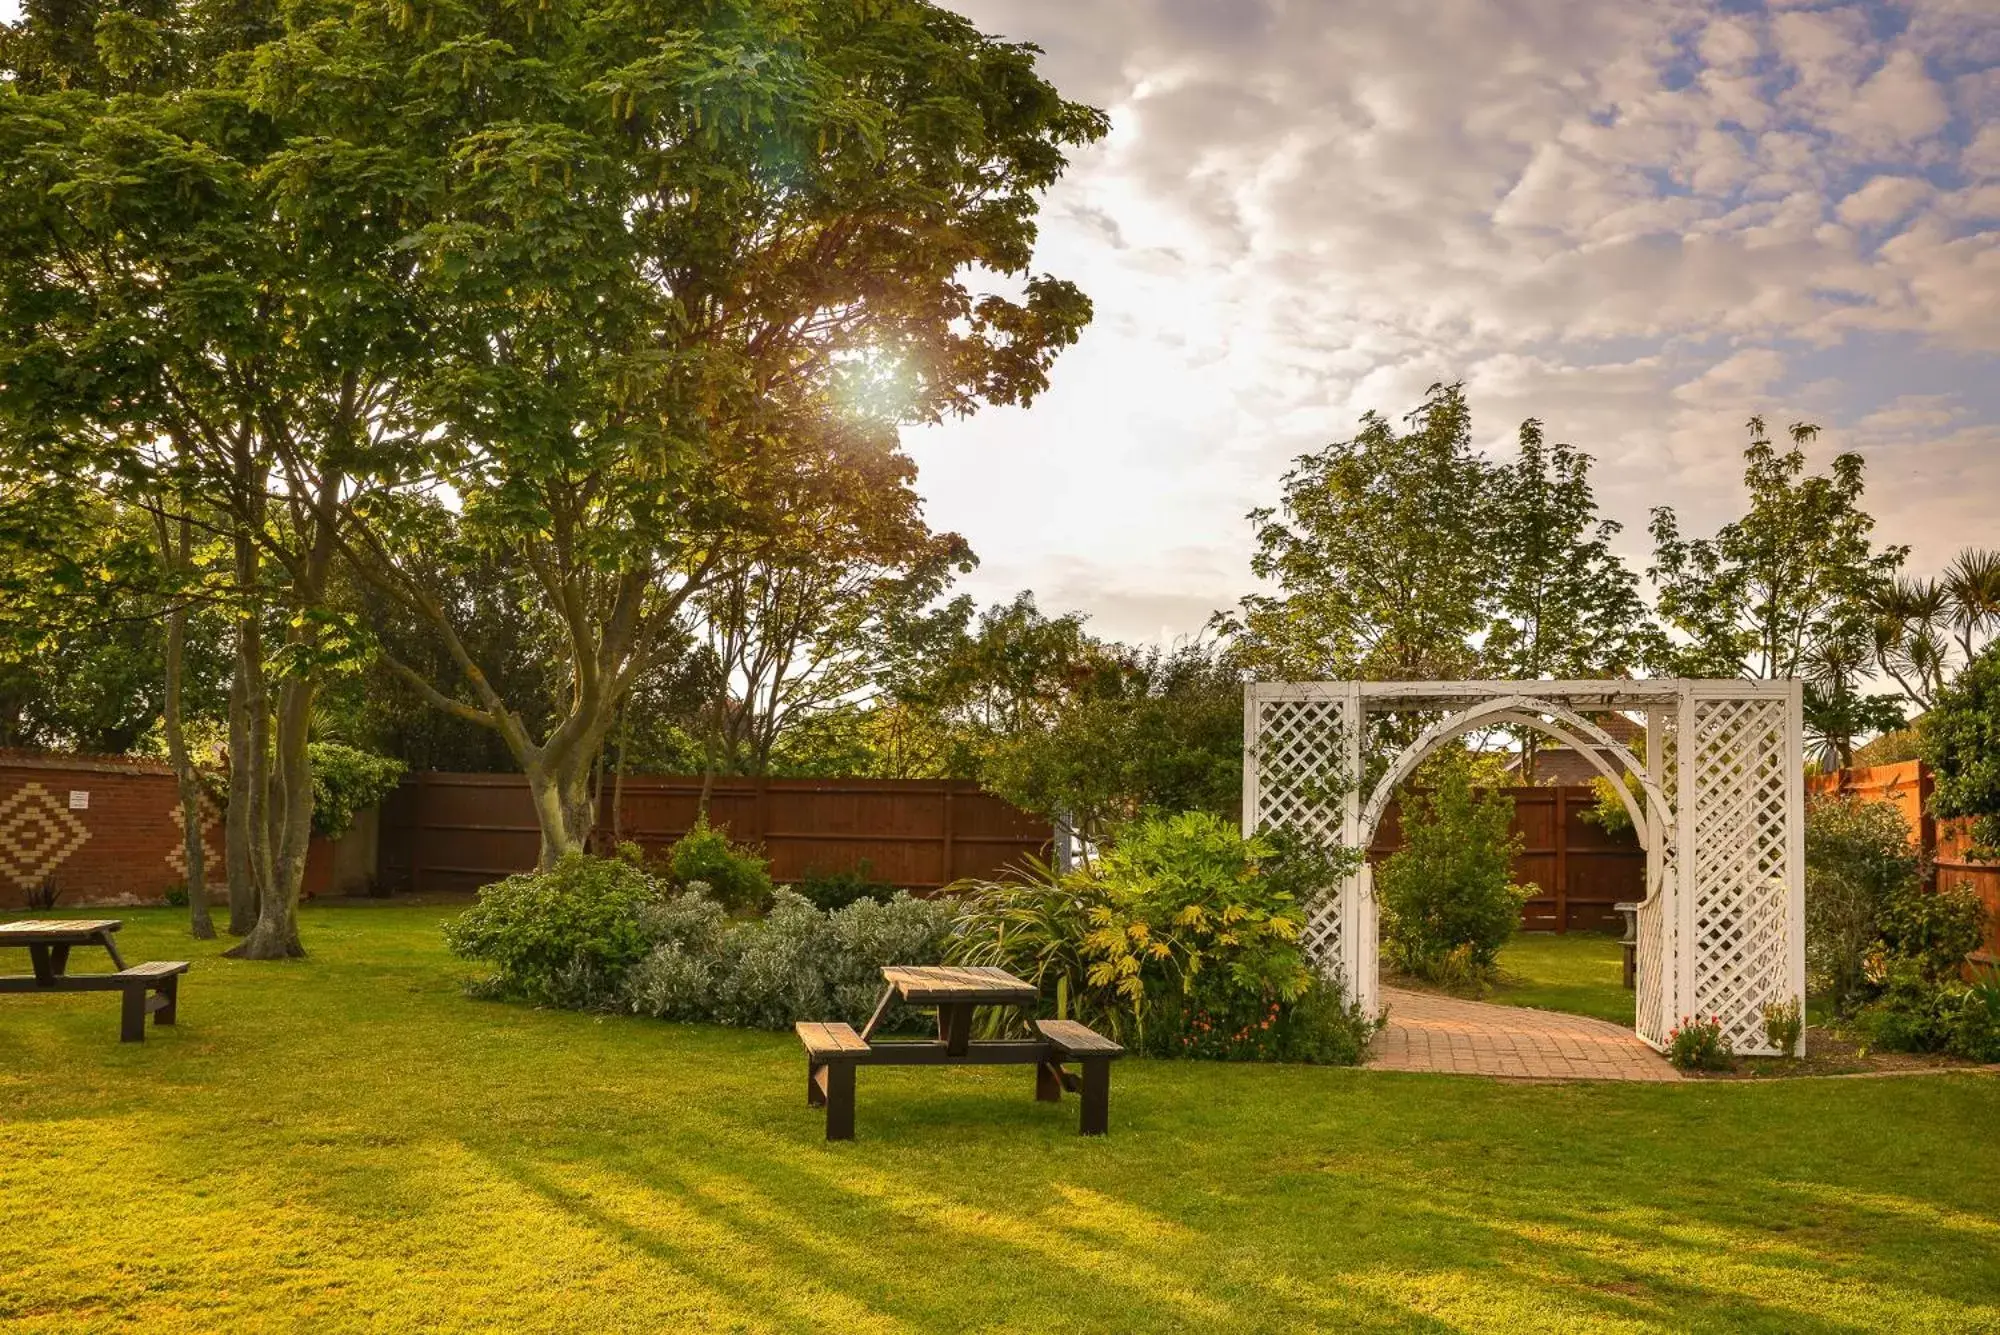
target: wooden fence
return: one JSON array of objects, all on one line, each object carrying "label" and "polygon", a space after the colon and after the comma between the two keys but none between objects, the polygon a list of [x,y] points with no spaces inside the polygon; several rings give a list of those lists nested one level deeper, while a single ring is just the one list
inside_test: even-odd
[{"label": "wooden fence", "polygon": [[[1540,892],[1523,905],[1522,929],[1533,931],[1622,931],[1623,921],[1613,906],[1620,902],[1636,902],[1644,896],[1645,855],[1632,831],[1608,832],[1583,817],[1595,806],[1596,794],[1589,786],[1519,786],[1499,789],[1514,800],[1513,832],[1524,841],[1512,867],[1517,883],[1534,885]],[[1401,847],[1400,806],[1391,802],[1379,827],[1370,857],[1379,860]]]},{"label": "wooden fence", "polygon": [[1968,854],[1972,844],[1971,821],[1964,819],[1937,820],[1929,813],[1934,780],[1928,766],[1920,761],[1842,770],[1809,778],[1808,793],[1844,793],[1896,806],[1909,824],[1913,842],[1926,855],[1934,884],[1948,888],[1962,886],[1973,889],[1986,906],[1986,941],[1972,959],[1986,965],[2000,964],[2000,865],[1972,861]]},{"label": "wooden fence", "polygon": [[[962,877],[995,875],[1030,855],[1047,857],[1052,836],[1049,826],[967,781],[822,780],[725,778],[714,781],[709,819],[737,840],[762,846],[778,882],[866,867],[879,880],[917,891],[933,890]],[[380,880],[390,890],[467,890],[534,865],[540,840],[524,781],[516,774],[420,773],[405,781],[382,806]],[[1596,801],[1589,787],[1518,787],[1505,790],[1514,802],[1513,830],[1524,838],[1513,875],[1541,891],[1523,907],[1523,928],[1538,931],[1617,930],[1623,925],[1612,905],[1643,895],[1644,855],[1630,831],[1611,834],[1582,818]],[[615,823],[607,799],[593,842],[605,849],[618,839],[634,841],[656,858],[692,826],[699,808],[701,780],[691,776],[627,778]],[[1391,803],[1370,854],[1385,857],[1401,846],[1400,808]]]},{"label": "wooden fence", "polygon": [[[866,866],[871,877],[911,890],[932,890],[961,877],[994,875],[1028,855],[1047,856],[1052,836],[1049,826],[967,781],[717,778],[709,800],[709,819],[739,841],[762,846],[779,883]],[[468,890],[535,865],[540,839],[525,782],[519,775],[425,772],[406,780],[382,805],[380,876],[392,890]],[[615,820],[608,790],[593,843],[607,850],[618,840],[636,841],[650,856],[659,857],[696,822],[702,787],[700,777],[627,777]]]}]

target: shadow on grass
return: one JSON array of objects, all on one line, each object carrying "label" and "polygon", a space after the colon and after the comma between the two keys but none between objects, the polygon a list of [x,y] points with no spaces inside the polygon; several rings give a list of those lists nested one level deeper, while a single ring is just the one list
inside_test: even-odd
[{"label": "shadow on grass", "polygon": [[803,1096],[803,1060],[789,1037],[473,1003],[456,996],[431,923],[347,912],[300,966],[203,966],[180,1032],[122,1051],[97,1016],[0,1007],[0,1214],[26,1267],[0,1277],[0,1316],[60,1332],[144,1321],[183,1328],[337,1327],[939,1330],[1560,1329],[1966,1330],[2000,1327],[1999,1082],[1978,1077],[1757,1087],[1528,1087],[1415,1075],[1131,1060],[1115,1073],[1110,1138],[1075,1136],[1076,1103],[1035,1104],[1026,1070],[867,1071],[861,1079],[859,1141],[830,1147]]}]

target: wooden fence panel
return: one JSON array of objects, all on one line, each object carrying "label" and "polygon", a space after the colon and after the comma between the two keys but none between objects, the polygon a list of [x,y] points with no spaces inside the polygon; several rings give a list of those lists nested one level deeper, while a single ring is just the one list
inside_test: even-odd
[{"label": "wooden fence panel", "polygon": [[[1636,902],[1644,896],[1645,855],[1632,831],[1608,832],[1584,817],[1595,806],[1596,794],[1589,786],[1518,786],[1501,789],[1515,802],[1512,829],[1524,842],[1512,865],[1516,883],[1535,885],[1538,892],[1523,905],[1522,929],[1565,933],[1571,930],[1623,931],[1623,920],[1613,907],[1618,902]],[[1370,859],[1378,861],[1402,847],[1400,804],[1392,801],[1380,823]]]},{"label": "wooden fence panel", "polygon": [[[873,878],[911,890],[932,890],[962,877],[996,875],[1030,855],[1046,857],[1052,836],[1049,826],[967,781],[717,778],[709,794],[709,820],[740,841],[762,846],[775,879],[786,884],[810,875],[866,869]],[[383,805],[381,878],[396,889],[465,890],[533,866],[540,843],[524,780],[518,775],[423,773],[408,779]],[[636,842],[649,857],[660,858],[697,820],[704,785],[698,776],[644,776],[625,779],[615,813],[608,783],[593,843],[607,850],[619,841]]]},{"label": "wooden fence panel", "polygon": [[1817,775],[1808,780],[1808,792],[1818,794],[1842,793],[1894,805],[1909,823],[1913,843],[1927,856],[1935,885],[1948,888],[1965,886],[1979,895],[1986,907],[1984,947],[1972,957],[1976,964],[2000,967],[2000,865],[1971,860],[1971,820],[1958,818],[1938,820],[1929,813],[1934,783],[1929,766],[1918,760],[1889,765],[1863,767]]}]

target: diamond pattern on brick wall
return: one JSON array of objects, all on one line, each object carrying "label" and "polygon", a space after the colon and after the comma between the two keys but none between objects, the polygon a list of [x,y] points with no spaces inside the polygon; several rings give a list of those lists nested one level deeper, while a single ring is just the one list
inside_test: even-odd
[{"label": "diamond pattern on brick wall", "polygon": [[1739,1054],[1772,1052],[1763,1032],[1762,1007],[1790,998],[1789,850],[1788,827],[1796,777],[1790,773],[1785,701],[1762,698],[1697,702],[1692,737],[1685,740],[1688,762],[1695,766],[1693,844],[1695,861],[1692,951],[1695,1012],[1721,1019],[1726,1043]]},{"label": "diamond pattern on brick wall", "polygon": [[[221,840],[222,826],[222,813],[207,794],[203,792],[198,807],[201,824],[205,878],[212,882],[221,874],[225,856]],[[168,867],[180,877],[187,878],[189,869],[187,857],[184,810],[178,799],[170,806],[165,817],[175,834],[175,840],[164,859]]]},{"label": "diamond pattern on brick wall", "polygon": [[0,801],[0,878],[23,890],[32,888],[53,872],[90,837],[90,831],[66,804],[39,783],[30,782]]}]

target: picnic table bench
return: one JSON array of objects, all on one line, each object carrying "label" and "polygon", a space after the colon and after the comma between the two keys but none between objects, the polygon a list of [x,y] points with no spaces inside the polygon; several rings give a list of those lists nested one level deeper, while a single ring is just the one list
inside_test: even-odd
[{"label": "picnic table bench", "polygon": [[[808,1057],[808,1106],[826,1108],[826,1140],[854,1138],[855,1072],[859,1066],[1035,1064],[1037,1101],[1058,1102],[1066,1089],[1081,1094],[1079,1134],[1100,1136],[1108,1130],[1109,1063],[1124,1052],[1117,1043],[1074,1021],[1030,1020],[1031,1038],[975,1040],[971,1037],[974,1009],[985,1004],[1032,1009],[1041,999],[1037,987],[999,968],[958,966],[889,966],[881,969],[886,985],[874,1013],[860,1032],[842,1022],[799,1022],[794,1026]],[[936,1008],[937,1040],[874,1040],[873,1033],[896,1001]],[[1063,1069],[1072,1062],[1080,1068],[1080,1074]]]},{"label": "picnic table bench", "polygon": [[[185,961],[152,961],[127,967],[112,936],[123,927],[120,920],[35,920],[0,924],[0,947],[17,946],[29,950],[32,973],[0,976],[0,994],[114,991],[122,993],[121,1042],[142,1042],[145,1037],[145,1016],[151,1013],[157,1026],[175,1024],[179,976],[190,968]],[[100,946],[107,952],[117,972],[76,974],[66,972],[73,947]]]}]

